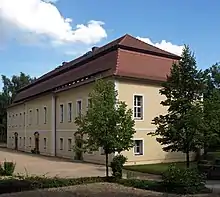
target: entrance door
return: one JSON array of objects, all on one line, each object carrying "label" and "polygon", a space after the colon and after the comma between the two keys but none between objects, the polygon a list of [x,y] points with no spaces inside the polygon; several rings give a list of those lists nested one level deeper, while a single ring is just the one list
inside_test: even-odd
[{"label": "entrance door", "polygon": [[15,139],[14,137],[15,141],[15,145],[14,149],[17,150],[18,150],[18,133],[16,131],[14,135]]},{"label": "entrance door", "polygon": [[75,135],[75,144],[77,148],[76,149],[75,156],[75,160],[83,160],[83,154],[81,150],[79,150],[83,147],[82,146],[81,136],[77,135]]},{"label": "entrance door", "polygon": [[39,133],[37,132],[34,133],[35,139],[35,153],[38,154],[39,154]]}]

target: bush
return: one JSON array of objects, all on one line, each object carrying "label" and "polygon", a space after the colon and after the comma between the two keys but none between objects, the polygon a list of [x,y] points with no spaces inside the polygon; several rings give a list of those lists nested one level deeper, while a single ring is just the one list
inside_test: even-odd
[{"label": "bush", "polygon": [[16,164],[12,162],[7,162],[6,160],[3,164],[3,165],[4,166],[0,165],[0,175],[3,176],[12,176],[14,172]]},{"label": "bush", "polygon": [[122,177],[122,172],[123,166],[127,160],[127,158],[122,155],[118,155],[114,157],[112,162],[111,163],[112,173],[113,177],[118,178],[116,179],[121,179]]},{"label": "bush", "polygon": [[196,169],[187,169],[179,168],[174,165],[171,165],[166,172],[164,172],[162,176],[163,184],[167,190],[167,192],[172,192],[184,194],[191,194],[198,193],[205,188],[205,179],[204,175],[199,173]]}]

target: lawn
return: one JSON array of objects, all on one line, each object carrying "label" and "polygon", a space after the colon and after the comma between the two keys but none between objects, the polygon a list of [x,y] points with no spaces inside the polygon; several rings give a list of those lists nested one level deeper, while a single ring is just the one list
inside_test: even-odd
[{"label": "lawn", "polygon": [[[186,167],[186,163],[184,162],[178,162],[176,163],[166,163],[150,164],[140,165],[128,166],[124,166],[124,169],[134,171],[145,173],[160,175],[165,171],[168,169],[169,165],[174,164],[175,164],[179,167],[181,168],[185,168]],[[190,165],[190,167],[195,168],[197,166],[196,162],[191,162]]]}]

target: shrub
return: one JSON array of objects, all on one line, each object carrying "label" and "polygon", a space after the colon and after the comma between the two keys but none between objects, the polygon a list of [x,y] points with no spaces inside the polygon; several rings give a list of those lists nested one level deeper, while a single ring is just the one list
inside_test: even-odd
[{"label": "shrub", "polygon": [[0,175],[3,176],[12,176],[14,172],[16,164],[12,162],[8,162],[6,161],[2,164],[4,165],[0,165]]},{"label": "shrub", "polygon": [[122,155],[118,155],[114,157],[112,162],[111,163],[112,173],[113,177],[118,178],[116,179],[121,179],[122,177],[122,172],[123,166],[127,160],[127,158]]},{"label": "shrub", "polygon": [[185,169],[176,167],[176,165],[173,165],[169,166],[168,170],[164,172],[162,176],[163,184],[167,190],[167,192],[172,192],[184,194],[191,194],[198,193],[205,188],[205,179],[204,175],[199,173],[196,169]]}]

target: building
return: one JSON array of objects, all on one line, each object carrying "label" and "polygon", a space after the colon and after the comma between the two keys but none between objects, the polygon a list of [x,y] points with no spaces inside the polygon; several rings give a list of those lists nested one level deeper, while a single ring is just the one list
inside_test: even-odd
[{"label": "building", "polygon": [[80,57],[70,62],[65,62],[57,68],[39,78],[31,84],[20,89],[11,107],[8,108],[8,123],[7,144],[8,148],[16,149],[27,152],[35,150],[40,152],[40,154],[54,156],[79,159],[91,162],[100,163],[104,163],[105,159],[102,149],[96,152],[86,153],[82,155],[77,155],[72,149],[73,145],[76,141],[76,137],[74,134],[77,130],[74,120],[77,114],[85,111],[88,105],[88,95],[91,90],[92,84],[96,77],[108,77],[114,79],[119,99],[126,102],[129,108],[132,108],[134,112],[136,134],[134,136],[135,147],[129,151],[122,153],[129,158],[127,164],[136,164],[178,161],[183,160],[184,156],[180,153],[167,153],[163,151],[161,145],[152,137],[147,135],[148,132],[155,130],[155,125],[151,124],[154,117],[162,113],[166,113],[166,109],[159,104],[164,99],[159,93],[160,86],[161,82],[165,81],[173,62],[179,60],[180,57],[147,44],[127,34],[102,47],[93,47],[91,51]]}]

